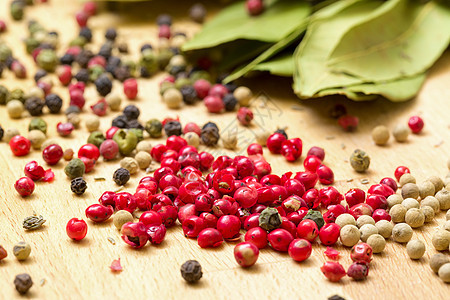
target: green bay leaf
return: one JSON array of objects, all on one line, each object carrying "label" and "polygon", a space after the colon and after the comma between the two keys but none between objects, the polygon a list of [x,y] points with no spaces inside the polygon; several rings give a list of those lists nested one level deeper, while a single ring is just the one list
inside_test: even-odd
[{"label": "green bay leaf", "polygon": [[269,60],[258,64],[251,69],[254,71],[267,71],[274,75],[286,77],[292,77],[294,72],[294,59],[292,53],[287,53],[282,55],[281,55]]},{"label": "green bay leaf", "polygon": [[373,14],[363,22],[353,27],[344,34],[328,59],[328,67],[334,71],[349,74],[367,81],[392,80],[398,78],[422,73],[430,68],[448,46],[450,39],[450,9],[432,1],[424,4],[414,0],[389,0]]}]

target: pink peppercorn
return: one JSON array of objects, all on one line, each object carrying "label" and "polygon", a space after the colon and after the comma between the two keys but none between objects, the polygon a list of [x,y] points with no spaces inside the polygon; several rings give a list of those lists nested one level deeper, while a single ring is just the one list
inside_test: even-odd
[{"label": "pink peppercorn", "polygon": [[20,62],[16,60],[14,60],[11,65],[11,70],[18,79],[23,79],[27,77],[27,71],[24,65]]},{"label": "pink peppercorn", "polygon": [[247,0],[246,2],[246,6],[248,14],[252,16],[256,16],[261,14],[264,10],[264,2],[261,0]]},{"label": "pink peppercorn", "polygon": [[163,225],[156,225],[152,226],[148,226],[147,229],[148,240],[153,244],[161,244],[164,239],[167,231],[165,226]]},{"label": "pink peppercorn", "polygon": [[159,31],[158,36],[159,38],[163,38],[170,39],[171,35],[171,29],[169,25],[164,24],[159,27]]},{"label": "pink peppercorn", "polygon": [[102,143],[99,150],[102,157],[106,160],[111,160],[116,158],[119,152],[119,147],[117,143],[113,140],[112,139],[108,139],[103,142]]},{"label": "pink peppercorn", "polygon": [[329,246],[335,244],[337,241],[340,235],[340,227],[338,224],[334,223],[326,223],[320,230],[319,234],[319,238],[322,244]]},{"label": "pink peppercorn", "polygon": [[305,219],[298,224],[297,229],[297,237],[305,239],[311,242],[315,240],[319,234],[319,230],[317,225],[314,221],[309,219]]},{"label": "pink peppercorn", "polygon": [[259,249],[253,243],[247,242],[244,242],[237,244],[234,249],[234,256],[238,264],[242,267],[249,267],[255,264],[259,256]]},{"label": "pink peppercorn", "polygon": [[84,163],[85,167],[85,173],[87,173],[91,172],[94,168],[95,166],[96,160],[85,157],[80,157],[80,160]]},{"label": "pink peppercorn", "polygon": [[93,105],[90,106],[91,109],[94,114],[98,116],[102,116],[106,115],[108,106],[108,104],[104,98],[102,98]]},{"label": "pink peppercorn", "polygon": [[197,216],[190,216],[184,220],[182,224],[182,228],[185,236],[188,237],[193,238],[197,238],[199,234],[205,227],[204,221],[203,218],[201,218]]},{"label": "pink peppercorn", "polygon": [[384,178],[380,180],[380,184],[383,184],[388,186],[395,192],[398,188],[398,186],[396,182],[393,178],[387,177]]},{"label": "pink peppercorn", "polygon": [[326,208],[330,205],[335,205],[340,203],[343,199],[343,197],[337,189],[333,187],[326,187],[319,190],[319,199],[322,207]]},{"label": "pink peppercorn", "polygon": [[356,188],[352,188],[354,189],[350,189],[345,195],[345,199],[350,208],[357,204],[366,202],[365,201],[365,193],[363,190]]},{"label": "pink peppercorn", "polygon": [[136,79],[132,78],[128,79],[123,82],[123,87],[124,93],[129,100],[133,100],[136,99],[138,92],[138,84]]},{"label": "pink peppercorn", "polygon": [[296,261],[300,262],[305,260],[310,257],[310,256],[312,252],[312,247],[310,242],[304,239],[294,239],[290,244],[288,249],[288,253],[290,257]]},{"label": "pink peppercorn", "polygon": [[224,85],[220,84],[215,84],[210,88],[208,96],[213,96],[217,97],[221,99],[227,94],[229,93],[227,88]]},{"label": "pink peppercorn", "polygon": [[25,175],[34,181],[35,181],[39,180],[45,176],[45,171],[41,165],[40,167],[36,161],[32,161],[30,162],[29,162],[25,165],[24,170]]},{"label": "pink peppercorn", "polygon": [[139,222],[141,222],[146,226],[158,226],[162,224],[162,219],[160,215],[156,212],[151,210],[149,210],[142,213],[139,219]]},{"label": "pink peppercorn", "polygon": [[78,106],[81,110],[84,106],[86,101],[83,94],[84,93],[82,90],[78,89],[74,89],[71,91],[69,91],[70,101],[70,105]]},{"label": "pink peppercorn", "polygon": [[295,161],[301,156],[302,152],[302,140],[299,138],[294,138],[292,139],[286,140],[282,142],[281,149],[281,154],[285,157],[287,161],[291,162]]},{"label": "pink peppercorn", "polygon": [[416,134],[420,133],[422,130],[424,126],[424,122],[422,118],[418,116],[412,116],[408,121],[408,125],[412,132]]},{"label": "pink peppercorn", "polygon": [[163,225],[168,228],[174,225],[177,219],[177,208],[173,206],[169,205],[168,206],[164,206],[160,208],[157,212],[161,217],[163,222]]},{"label": "pink peppercorn", "polygon": [[114,209],[110,206],[106,206],[99,204],[91,204],[85,211],[85,213],[86,217],[90,219],[91,221],[99,223],[107,220],[113,215],[114,211]]},{"label": "pink peppercorn", "polygon": [[383,196],[386,198],[395,193],[393,189],[392,190],[389,186],[379,183],[381,184],[376,184],[371,186],[368,191],[368,194],[374,194]]},{"label": "pink peppercorn", "polygon": [[197,124],[193,122],[190,122],[186,124],[183,129],[183,134],[185,134],[189,132],[193,132],[200,136],[201,134],[201,129]]},{"label": "pink peppercorn", "polygon": [[71,66],[67,65],[61,65],[63,66],[58,66],[57,70],[56,68],[56,73],[62,85],[67,86],[71,82],[72,78],[72,70]]},{"label": "pink peppercorn", "polygon": [[97,11],[97,4],[93,1],[87,1],[83,6],[83,10],[87,15],[91,16],[96,15]]},{"label": "pink peppercorn", "polygon": [[80,219],[75,218],[71,218],[68,222],[66,226],[66,232],[68,236],[72,239],[76,241],[80,241],[81,240],[86,236],[88,227],[85,221]]},{"label": "pink peppercorn", "polygon": [[129,223],[126,223],[122,226],[121,231],[122,236],[121,236],[125,243],[136,249],[138,249],[144,247],[148,240],[148,237],[147,230],[144,224],[140,222],[135,223],[131,222],[127,222]]},{"label": "pink peppercorn", "polygon": [[110,206],[115,207],[115,204],[114,197],[116,193],[111,191],[105,191],[100,197],[98,201],[100,201],[98,202],[104,206]]},{"label": "pink peppercorn", "polygon": [[31,144],[30,140],[22,136],[18,135],[17,135],[10,139],[9,145],[12,152],[15,156],[24,156],[28,154],[30,152]]},{"label": "pink peppercorn", "polygon": [[315,146],[314,146],[310,148],[307,154],[307,156],[311,156],[309,155],[316,156],[319,160],[323,161],[325,157],[325,152],[323,148]]},{"label": "pink peppercorn", "polygon": [[343,131],[348,131],[348,132],[356,130],[357,127],[359,123],[359,119],[355,116],[349,115],[343,115],[345,116],[341,116],[338,120],[338,124],[345,130]]},{"label": "pink peppercorn", "polygon": [[338,205],[331,205],[327,207],[327,211],[324,213],[323,214],[324,221],[327,223],[334,223],[337,217],[342,214],[345,213],[347,213],[348,209],[348,208],[340,204],[336,204]]},{"label": "pink peppercorn", "polygon": [[355,262],[348,268],[347,273],[348,276],[355,280],[361,280],[365,279],[368,275],[369,271],[369,263],[368,263],[364,261],[357,261],[359,262]]},{"label": "pink peppercorn", "polygon": [[224,104],[222,100],[217,96],[212,96],[210,95],[204,98],[204,103],[206,107],[210,113],[220,113],[222,112],[224,108]]},{"label": "pink peppercorn", "polygon": [[384,209],[380,209],[382,208],[378,209],[377,209],[373,212],[372,217],[375,221],[376,222],[380,221],[381,220],[386,220],[390,222],[391,221],[391,217],[389,213]]},{"label": "pink peppercorn", "polygon": [[320,269],[327,279],[333,282],[337,282],[341,280],[340,279],[346,275],[346,271],[345,270],[341,264],[337,262],[325,262],[323,266]]},{"label": "pink peppercorn", "polygon": [[15,182],[14,186],[17,192],[23,197],[25,197],[30,195],[33,193],[35,186],[35,185],[32,179],[28,177],[22,177]]},{"label": "pink peppercorn", "polygon": [[0,20],[0,33],[2,33],[6,31],[7,30],[7,26],[5,22],[6,21]]},{"label": "pink peppercorn", "polygon": [[352,247],[350,256],[352,260],[356,262],[359,261],[364,261],[368,263],[370,263],[372,259],[373,252],[372,248],[369,244],[365,243],[358,243],[358,244]]},{"label": "pink peppercorn", "polygon": [[83,11],[79,11],[75,16],[77,22],[80,28],[86,27],[88,19],[89,19],[89,15],[85,12]]},{"label": "pink peppercorn", "polygon": [[320,165],[317,169],[317,173],[320,183],[327,185],[333,184],[334,180],[334,174],[332,170],[328,167],[324,165]]},{"label": "pink peppercorn", "polygon": [[307,191],[313,188],[316,184],[318,180],[319,179],[317,174],[316,173],[306,172],[297,172],[294,178],[301,182],[304,186],[306,191]]},{"label": "pink peppercorn", "polygon": [[268,138],[266,143],[268,148],[271,153],[276,154],[280,154],[282,150],[282,146],[283,142],[287,140],[286,136],[281,133],[277,132],[276,132],[271,135]]},{"label": "pink peppercorn", "polygon": [[405,173],[410,173],[410,172],[409,168],[408,168],[404,166],[400,166],[398,167],[397,167],[394,173],[396,180],[399,181],[402,175],[407,174]]},{"label": "pink peppercorn", "polygon": [[214,248],[220,246],[223,242],[223,238],[221,234],[217,229],[213,228],[205,228],[199,233],[198,238],[198,245],[202,248],[210,248],[208,247]]},{"label": "pink peppercorn", "polygon": [[66,136],[70,135],[74,128],[73,124],[69,122],[65,123],[58,122],[57,125],[57,133],[61,136]]},{"label": "pink peppercorn", "polygon": [[277,251],[283,252],[287,252],[290,244],[294,238],[290,232],[284,229],[275,229],[268,234],[268,240],[272,248]]},{"label": "pink peppercorn", "polygon": [[245,107],[240,107],[237,113],[237,118],[240,123],[245,126],[251,125],[250,124],[254,117],[253,113],[249,108]]},{"label": "pink peppercorn", "polygon": [[331,247],[327,247],[327,248],[324,252],[325,255],[329,258],[333,260],[338,260],[339,258],[340,252],[335,249]]},{"label": "pink peppercorn", "polygon": [[211,86],[210,82],[204,79],[200,79],[196,81],[195,82],[193,86],[196,92],[198,97],[201,99],[203,99],[208,95],[211,88]]},{"label": "pink peppercorn", "polygon": [[137,205],[135,197],[131,194],[127,192],[120,192],[122,193],[117,193],[114,195],[114,199],[115,205],[116,210],[125,210],[131,213],[137,208]]},{"label": "pink peppercorn", "polygon": [[320,205],[321,201],[319,198],[319,191],[316,189],[312,188],[308,190],[307,190],[302,197],[305,201],[308,208],[313,209],[317,208]]},{"label": "pink peppercorn", "polygon": [[89,143],[81,146],[78,152],[78,157],[80,158],[85,157],[90,159],[97,160],[100,156],[100,152],[97,146]]},{"label": "pink peppercorn", "polygon": [[252,155],[263,154],[263,149],[261,145],[257,143],[251,143],[247,148],[247,153],[248,155]]},{"label": "pink peppercorn", "polygon": [[357,219],[362,215],[366,215],[371,216],[373,213],[373,208],[369,205],[366,203],[360,203],[355,205],[350,208],[349,213],[351,214]]},{"label": "pink peppercorn", "polygon": [[114,127],[111,127],[106,131],[105,136],[107,140],[112,139],[114,135],[119,129],[118,127],[112,126]]},{"label": "pink peppercorn", "polygon": [[241,227],[241,223],[239,218],[237,216],[231,215],[224,215],[219,218],[217,224],[217,228],[222,235],[224,239],[231,239],[236,237],[239,236],[239,231]]},{"label": "pink peppercorn", "polygon": [[[258,211],[256,214],[256,212],[248,216],[244,222],[244,226],[243,228],[248,231],[249,230],[251,229],[259,226],[259,217],[260,213]],[[264,207],[261,211],[266,207],[264,205]]]},{"label": "pink peppercorn", "polygon": [[250,242],[260,249],[262,249],[266,247],[268,243],[267,237],[268,237],[267,231],[258,226],[259,227],[250,228],[246,233],[244,238],[246,242]]},{"label": "pink peppercorn", "polygon": [[62,149],[59,145],[55,144],[51,144],[44,149],[42,153],[42,156],[45,162],[50,165],[54,165],[58,163],[62,157],[63,157],[64,153]]},{"label": "pink peppercorn", "polygon": [[310,155],[306,157],[303,163],[304,166],[306,171],[314,173],[318,170],[316,169],[321,165],[322,161],[317,157],[313,155]]}]

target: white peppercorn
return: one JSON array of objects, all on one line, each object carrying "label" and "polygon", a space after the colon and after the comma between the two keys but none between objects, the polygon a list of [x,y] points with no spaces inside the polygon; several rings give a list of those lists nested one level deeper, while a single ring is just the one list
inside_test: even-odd
[{"label": "white peppercorn", "polygon": [[24,94],[24,98],[26,99],[30,98],[35,97],[42,99],[45,97],[45,93],[44,93],[43,89],[42,89],[37,86],[33,86]]},{"label": "white peppercorn", "polygon": [[410,131],[409,127],[407,125],[403,124],[399,124],[394,128],[393,133],[393,135],[396,141],[399,142],[406,142],[408,138]]},{"label": "white peppercorn", "polygon": [[450,220],[450,210],[448,210],[446,214],[446,220]]},{"label": "white peppercorn", "polygon": [[359,229],[360,228],[366,224],[368,224],[375,225],[375,221],[371,216],[365,215],[361,215],[356,221],[356,225]]},{"label": "white peppercorn", "polygon": [[356,221],[354,217],[351,214],[345,213],[340,215],[336,218],[335,223],[337,224],[342,228],[347,225],[356,225]]},{"label": "white peppercorn", "polygon": [[30,130],[28,134],[28,139],[30,140],[32,148],[35,149],[40,149],[42,145],[46,139],[46,135],[40,130]]},{"label": "white peppercorn", "polygon": [[438,229],[433,233],[432,238],[432,243],[435,248],[437,251],[441,251],[448,250],[450,242],[450,232],[444,229]]},{"label": "white peppercorn", "polygon": [[407,212],[407,208],[401,204],[396,204],[390,209],[389,213],[393,222],[395,223],[399,223],[404,222],[406,213]]},{"label": "white peppercorn", "polygon": [[226,149],[233,150],[236,148],[238,140],[237,139],[237,134],[235,133],[225,133],[227,134],[222,134],[220,138],[222,142],[223,147]]},{"label": "white peppercorn", "polygon": [[15,136],[20,134],[19,130],[15,128],[7,128],[5,131],[3,138],[3,140],[7,143]]},{"label": "white peppercorn", "polygon": [[109,93],[105,98],[105,99],[108,104],[109,108],[113,111],[119,111],[120,109],[121,104],[122,100],[120,95],[117,93]]},{"label": "white peppercorn", "polygon": [[71,123],[75,128],[78,128],[80,124],[81,120],[81,119],[78,113],[70,113],[66,116],[67,118],[67,122]]},{"label": "white peppercorn", "polygon": [[255,135],[256,141],[257,143],[263,146],[266,146],[267,141],[268,137],[272,134],[268,131],[263,129],[258,130]]},{"label": "white peppercorn", "polygon": [[417,208],[410,208],[406,213],[405,218],[405,222],[413,228],[417,228],[423,226],[425,219],[425,217],[423,213]]},{"label": "white peppercorn", "polygon": [[390,208],[397,204],[401,204],[403,200],[403,198],[398,194],[391,194],[387,199],[389,209]]},{"label": "white peppercorn", "polygon": [[137,163],[136,159],[129,157],[124,157],[120,162],[120,166],[123,168],[127,169],[130,173],[130,174],[134,174],[138,172],[139,168],[138,161]]},{"label": "white peppercorn", "polygon": [[386,241],[384,237],[382,235],[378,234],[372,234],[367,240],[367,244],[371,246],[373,251],[373,253],[380,253],[384,250],[386,245]]},{"label": "white peppercorn", "polygon": [[401,193],[401,194],[404,199],[408,198],[412,198],[417,199],[419,196],[419,187],[414,183],[406,183],[406,184],[402,186]]},{"label": "white peppercorn", "polygon": [[16,258],[20,261],[26,260],[29,256],[31,252],[31,246],[26,242],[22,241],[18,243],[13,247],[13,253]]},{"label": "white peppercorn", "polygon": [[445,264],[450,262],[449,257],[448,259],[447,255],[441,253],[437,253],[433,255],[432,255],[429,262],[430,266],[433,271],[433,272],[438,273],[439,270],[441,266]]},{"label": "white peppercorn", "polygon": [[388,142],[390,135],[389,131],[387,127],[383,125],[379,125],[372,130],[372,138],[376,145],[384,145]]},{"label": "white peppercorn", "polygon": [[183,102],[183,96],[181,92],[175,88],[171,88],[167,90],[166,90],[163,95],[162,97],[164,102],[167,106],[168,108],[172,109],[176,109],[180,108]]},{"label": "white peppercorn", "polygon": [[100,120],[98,116],[93,114],[89,115],[87,115],[84,120],[85,122],[86,129],[90,132],[92,132],[98,130],[100,126]]},{"label": "white peppercorn", "polygon": [[439,268],[438,274],[441,280],[447,283],[449,283],[450,281],[450,263],[447,263],[443,265]]},{"label": "white peppercorn", "polygon": [[442,228],[448,231],[450,231],[450,221],[445,221],[443,225],[442,224]]},{"label": "white peppercorn", "polygon": [[194,132],[189,132],[185,134],[184,137],[187,142],[187,144],[191,146],[198,147],[200,143],[200,138],[198,134]]},{"label": "white peppercorn", "polygon": [[[137,162],[140,169],[144,169],[148,168],[152,161],[152,157],[149,153],[144,151],[140,151],[135,155],[135,159]],[[131,175],[131,172],[130,173]]]},{"label": "white peppercorn", "polygon": [[420,206],[420,204],[416,199],[412,198],[406,198],[406,199],[402,201],[402,205],[408,210],[412,208],[419,208]]},{"label": "white peppercorn", "polygon": [[420,259],[424,254],[426,250],[425,244],[423,241],[417,240],[412,240],[408,242],[406,246],[407,253],[411,259]]},{"label": "white peppercorn", "polygon": [[9,117],[15,119],[21,118],[22,114],[23,113],[25,109],[23,104],[21,101],[17,100],[12,100],[8,102],[6,106]]},{"label": "white peppercorn", "polygon": [[344,246],[351,247],[357,244],[360,239],[361,234],[359,229],[354,225],[346,225],[341,228],[340,233],[340,238],[341,242]]},{"label": "white peppercorn", "polygon": [[433,208],[429,206],[424,206],[420,208],[420,210],[424,215],[425,219],[425,223],[431,222],[434,219],[435,213]]},{"label": "white peppercorn", "polygon": [[423,199],[427,197],[428,196],[434,196],[435,194],[435,187],[433,183],[429,181],[424,181],[424,182],[419,185],[418,184],[419,190],[419,194],[421,199]]},{"label": "white peppercorn", "polygon": [[442,210],[446,210],[450,209],[450,191],[443,189],[445,190],[440,190],[440,191],[436,193],[435,197],[439,202],[441,211]]},{"label": "white peppercorn", "polygon": [[150,155],[152,147],[152,146],[150,141],[146,141],[144,140],[139,142],[136,147],[136,151],[139,152],[143,151],[149,153]]},{"label": "white peppercorn", "polygon": [[376,226],[372,224],[364,224],[364,225],[360,227],[361,239],[364,242],[366,242],[369,237],[370,236],[374,234],[378,234],[378,230]]},{"label": "white peppercorn", "polygon": [[435,192],[437,192],[444,188],[444,183],[442,179],[440,177],[436,176],[431,176],[427,178],[427,181],[429,181],[433,183],[435,187]]},{"label": "white peppercorn", "polygon": [[413,177],[410,173],[406,173],[401,176],[399,181],[399,185],[402,186],[408,183],[416,183],[416,180],[414,176]]},{"label": "white peppercorn", "polygon": [[252,91],[248,88],[244,86],[241,86],[237,88],[236,89],[233,93],[233,95],[237,100],[240,106],[248,106],[253,96],[253,95]]},{"label": "white peppercorn", "polygon": [[129,222],[133,222],[134,219],[132,214],[129,212],[125,210],[120,210],[116,212],[113,217],[113,223],[115,227],[119,230],[121,229],[124,224]]},{"label": "white peppercorn", "polygon": [[380,220],[374,225],[377,227],[378,231],[379,234],[385,238],[389,238],[392,234],[392,230],[394,226],[392,223],[386,220]]},{"label": "white peppercorn", "polygon": [[421,201],[420,205],[423,207],[424,206],[430,206],[435,212],[435,213],[439,212],[440,208],[440,205],[439,200],[438,200],[433,196],[429,196],[427,197]]},{"label": "white peppercorn", "polygon": [[405,243],[412,239],[413,231],[412,229],[408,224],[404,223],[400,223],[395,225],[392,232],[392,236],[394,240],[395,241],[399,243]]}]

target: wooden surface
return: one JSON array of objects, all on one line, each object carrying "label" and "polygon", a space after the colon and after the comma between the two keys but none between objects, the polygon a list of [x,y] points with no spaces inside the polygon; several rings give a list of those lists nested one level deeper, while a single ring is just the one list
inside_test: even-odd
[{"label": "wooden surface", "polygon": [[[89,223],[88,235],[82,242],[76,243],[70,240],[65,233],[66,222],[73,217],[85,218],[84,211],[87,206],[96,202],[103,191],[117,189],[110,176],[118,165],[118,160],[111,162],[99,161],[95,171],[85,176],[88,186],[87,192],[80,198],[71,193],[68,178],[63,174],[64,161],[53,167],[57,179],[52,183],[37,183],[34,195],[22,199],[13,188],[14,181],[22,176],[25,163],[34,159],[43,164],[41,154],[38,150],[22,158],[13,157],[7,144],[2,142],[0,146],[0,242],[9,252],[9,257],[0,263],[0,299],[19,298],[13,284],[14,276],[25,271],[33,277],[34,285],[27,297],[38,299],[101,299],[105,298],[164,299],[182,298],[195,299],[266,299],[324,299],[336,293],[349,299],[401,299],[412,298],[449,299],[450,286],[443,283],[431,270],[428,264],[429,257],[436,252],[431,244],[431,232],[444,220],[444,213],[440,213],[435,221],[415,231],[414,237],[427,242],[427,253],[418,262],[408,259],[404,246],[389,240],[385,251],[373,260],[368,279],[363,282],[354,282],[347,277],[339,283],[329,283],[318,269],[325,260],[323,245],[314,244],[311,258],[302,263],[296,263],[288,255],[268,249],[262,250],[257,264],[248,270],[238,267],[232,255],[234,243],[227,243],[217,249],[201,250],[195,240],[185,239],[179,226],[169,229],[166,240],[159,246],[148,245],[140,251],[131,249],[121,241],[119,233],[110,221],[103,224]],[[365,103],[354,103],[341,98],[331,98],[301,102],[292,95],[289,81],[267,77],[260,80],[246,81],[256,93],[262,92],[270,99],[263,108],[261,98],[254,103],[256,121],[270,131],[287,125],[289,135],[303,138],[305,151],[315,145],[324,147],[327,153],[325,161],[335,172],[336,186],[342,193],[353,187],[361,187],[367,191],[369,185],[360,184],[361,179],[368,178],[372,184],[387,176],[392,176],[397,165],[408,165],[419,183],[431,174],[445,177],[448,171],[446,165],[450,148],[450,87],[450,53],[447,52],[435,66],[418,97],[412,101],[396,104],[383,100]],[[104,28],[118,26],[120,38],[129,42],[133,57],[137,57],[139,46],[145,42],[155,42],[156,29],[153,25],[156,15],[162,12],[176,13],[179,19],[174,26],[179,30],[187,28],[190,33],[199,28],[185,20],[190,1],[155,1],[144,6],[134,5],[132,10],[119,16],[103,12],[89,21],[97,44],[103,41]],[[236,127],[235,114],[209,115],[201,103],[178,111],[170,111],[160,102],[157,85],[163,74],[148,80],[139,80],[139,100],[132,102],[142,109],[141,122],[156,117],[179,116],[182,123],[193,121],[203,123],[214,119],[222,129]],[[50,5],[40,5],[26,9],[26,19],[38,19],[49,29],[60,31],[62,43],[66,44],[78,31],[73,16],[80,6],[76,1],[52,0]],[[386,147],[374,146],[369,133],[374,126],[384,124],[391,128],[414,114],[422,115],[426,123],[423,134],[410,136],[408,143],[400,144],[391,139]],[[327,114],[327,109],[337,102],[346,104],[351,114],[357,115],[362,122],[355,133],[344,133]],[[64,148],[71,147],[76,150],[85,142],[88,134],[83,127],[73,133],[71,138],[61,138],[56,135],[55,123],[65,119],[64,115],[48,115],[44,116],[49,125],[48,137],[60,143]],[[188,259],[196,259],[202,264],[204,275],[199,284],[190,286],[180,277],[179,266]],[[26,23],[9,22],[9,33],[1,36],[14,48],[14,54],[22,59],[24,52],[21,39],[26,36]],[[357,175],[346,161],[356,147],[366,150],[372,158],[370,172]],[[303,169],[302,160],[290,165],[281,157],[268,155],[266,150],[266,157],[277,175],[289,170],[299,171]],[[47,218],[45,226],[37,231],[25,232],[21,225],[23,218],[30,215],[35,211]],[[30,117],[10,121],[4,107],[0,107],[0,117],[2,128],[17,127],[25,136]],[[32,251],[30,258],[24,262],[17,261],[12,254],[12,246],[21,239],[31,243]],[[14,80],[8,71],[0,82],[10,87],[33,87],[32,80]],[[120,257],[124,270],[119,274],[113,274],[109,269],[111,261]],[[141,170],[126,186],[125,191],[133,192],[139,179],[145,175]],[[342,252],[341,262],[346,268],[350,265],[349,250],[337,245]],[[87,91],[88,105],[96,102],[99,97],[91,85]],[[8,19],[8,0],[0,0],[0,17]],[[101,121],[101,130],[109,128],[111,119],[118,113],[109,113]],[[249,129],[239,127],[240,133],[250,141],[257,124]],[[68,91],[57,85],[56,91],[65,99],[64,109],[68,104]],[[29,70],[35,70],[29,56],[24,60]],[[106,177],[107,181],[94,181],[94,177]],[[121,84],[114,82],[114,90],[121,90]],[[212,151],[216,154],[225,153],[220,148]],[[114,246],[108,240],[108,236],[117,241]],[[302,110],[292,110],[293,104]],[[46,284],[39,285],[43,278]]]}]

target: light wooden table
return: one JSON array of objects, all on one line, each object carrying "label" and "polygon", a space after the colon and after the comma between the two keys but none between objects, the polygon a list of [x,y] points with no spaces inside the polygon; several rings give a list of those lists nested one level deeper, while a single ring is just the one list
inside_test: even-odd
[{"label": "light wooden table", "polygon": [[[22,176],[25,163],[34,159],[43,164],[40,152],[36,151],[25,157],[13,158],[8,146],[3,141],[0,145],[0,242],[9,252],[9,257],[0,263],[0,299],[19,298],[13,284],[14,276],[25,271],[33,277],[34,285],[27,297],[39,299],[101,299],[105,298],[168,299],[180,298],[197,299],[263,298],[280,299],[324,299],[336,293],[349,299],[401,299],[412,298],[449,299],[450,286],[443,283],[428,267],[429,257],[436,252],[431,244],[431,233],[445,218],[441,212],[435,221],[415,231],[414,237],[427,242],[427,253],[418,261],[409,260],[403,245],[389,241],[385,251],[372,261],[369,278],[363,282],[355,282],[346,277],[339,283],[329,283],[318,269],[326,259],[323,254],[325,247],[315,244],[312,256],[304,263],[296,263],[287,255],[268,249],[262,250],[257,264],[249,269],[242,269],[236,263],[232,254],[234,243],[227,243],[215,250],[200,250],[195,240],[185,239],[179,226],[169,229],[164,243],[159,246],[148,245],[140,251],[132,250],[121,241],[119,233],[110,221],[103,224],[90,223],[86,239],[79,243],[72,242],[65,233],[66,222],[73,217],[85,218],[84,211],[87,206],[96,202],[103,191],[117,188],[111,180],[111,175],[118,165],[118,161],[108,162],[99,161],[95,171],[85,176],[89,190],[80,198],[71,193],[68,180],[63,172],[64,161],[53,168],[57,179],[52,183],[37,183],[35,192],[31,197],[21,198],[13,188],[14,181]],[[289,135],[302,137],[306,152],[313,144],[326,148],[325,163],[335,170],[336,186],[342,193],[353,187],[369,188],[359,182],[367,177],[372,184],[386,176],[392,176],[397,165],[407,165],[420,182],[430,175],[445,176],[448,171],[446,165],[450,148],[450,87],[450,55],[448,51],[437,63],[417,98],[409,102],[396,104],[383,100],[365,103],[354,103],[341,98],[331,98],[299,102],[291,92],[289,81],[265,77],[260,80],[246,81],[256,93],[263,92],[270,99],[263,108],[261,99],[254,107],[259,124],[270,130],[285,126]],[[173,27],[191,32],[200,28],[186,20],[186,12],[191,2],[173,0],[134,5],[130,12],[119,15],[103,13],[89,21],[97,44],[103,41],[104,28],[118,26],[120,37],[129,42],[133,58],[137,57],[139,46],[145,42],[155,43],[156,28],[153,23],[157,14],[164,12],[175,13],[178,20]],[[142,109],[141,121],[156,117],[179,116],[182,122],[195,121],[201,124],[210,120],[218,122],[221,128],[233,128],[235,114],[209,115],[202,104],[176,111],[169,111],[160,101],[157,85],[163,74],[148,80],[139,80],[139,100],[132,102]],[[73,17],[80,5],[75,1],[52,0],[51,4],[35,6],[26,10],[26,19],[35,18],[43,23],[45,27],[59,31],[63,45],[77,35],[78,30]],[[391,128],[400,122],[405,123],[412,114],[420,114],[426,122],[425,131],[419,135],[412,135],[407,143],[399,144],[391,140],[386,147],[374,146],[369,133],[374,126],[384,124]],[[344,133],[327,114],[328,108],[336,103],[344,103],[362,122],[355,133]],[[87,133],[84,129],[74,131],[72,138],[59,138],[56,133],[55,124],[66,117],[46,114],[45,118],[49,125],[48,136],[64,146],[76,149],[86,141]],[[180,277],[179,266],[188,259],[196,259],[202,264],[204,275],[199,284],[190,286]],[[24,57],[22,38],[26,36],[26,23],[9,22],[9,33],[1,37],[14,47],[14,55]],[[354,173],[347,160],[354,148],[362,148],[370,154],[372,161],[369,173],[361,175]],[[23,219],[34,211],[43,215],[48,221],[41,230],[26,233],[21,225]],[[269,155],[266,150],[266,157],[277,174],[290,170],[299,171],[303,169],[301,161],[291,164],[286,163],[282,157]],[[32,245],[32,254],[26,262],[18,262],[12,255],[12,245],[21,240],[27,240]],[[17,127],[25,136],[30,117],[10,121],[3,106],[0,110],[0,117],[2,128]],[[0,84],[27,89],[33,85],[32,80],[14,80],[9,72],[5,72]],[[120,257],[124,270],[119,274],[113,274],[109,269],[111,261]],[[338,246],[342,253],[341,263],[347,268],[350,263],[349,250]],[[0,0],[0,17],[8,19],[8,0]],[[139,179],[145,174],[141,171],[127,185],[125,190],[133,192]],[[110,113],[101,119],[101,129],[106,130],[116,113]],[[87,91],[88,105],[99,99],[92,85]],[[67,108],[68,91],[58,86],[54,90],[63,97]],[[249,129],[239,127],[243,136],[251,140],[254,127]],[[24,61],[32,75],[35,67],[28,56]],[[93,177],[106,177],[106,181],[95,181]],[[115,246],[108,242],[107,237],[115,238]],[[121,84],[114,83],[114,90],[121,90]],[[216,149],[215,154],[227,153]],[[292,109],[293,104],[302,110]]]}]

